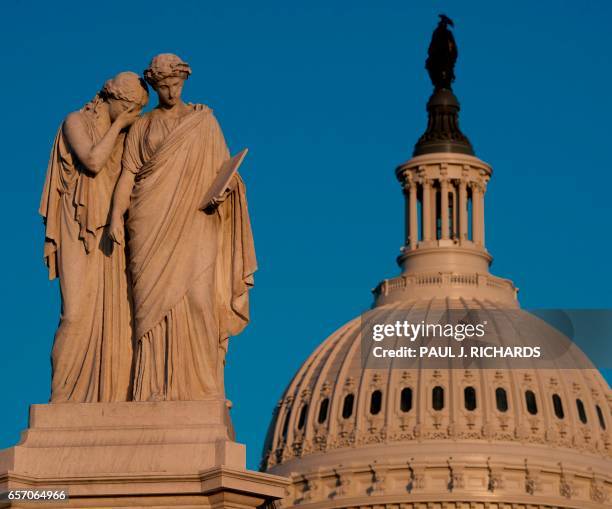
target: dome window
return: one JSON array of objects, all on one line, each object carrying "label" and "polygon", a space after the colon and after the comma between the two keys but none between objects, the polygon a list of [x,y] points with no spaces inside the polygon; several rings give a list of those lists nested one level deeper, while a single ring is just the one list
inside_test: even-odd
[{"label": "dome window", "polygon": [[435,386],[432,391],[432,406],[434,410],[438,411],[444,409],[444,391],[443,387],[439,386]]},{"label": "dome window", "polygon": [[502,412],[506,412],[508,409],[508,404],[507,393],[505,389],[501,387],[498,387],[495,392],[496,406],[498,411]]},{"label": "dome window", "polygon": [[600,426],[605,432],[606,428],[606,425],[603,413],[601,408],[598,404],[594,407],[596,408],[596,412],[598,416]]},{"label": "dome window", "polygon": [[370,407],[370,411],[371,415],[376,415],[380,413],[382,406],[382,393],[380,390],[376,390],[371,394]]},{"label": "dome window", "polygon": [[469,386],[464,388],[464,405],[466,410],[471,411],[475,410],[477,406],[476,397],[476,392],[475,387]]},{"label": "dome window", "polygon": [[538,412],[536,397],[534,392],[528,389],[525,393],[525,400],[527,408],[527,411],[532,415],[536,415]]},{"label": "dome window", "polygon": [[552,397],[553,406],[555,415],[559,419],[564,419],[564,411],[562,401],[559,395],[555,393]]},{"label": "dome window", "polygon": [[401,391],[400,398],[400,410],[405,413],[410,411],[412,408],[412,390],[410,387],[406,387]]},{"label": "dome window", "polygon": [[584,405],[581,399],[577,399],[576,401],[576,405],[580,421],[584,424],[588,423],[587,422],[587,417]]},{"label": "dome window", "polygon": [[353,412],[354,400],[354,395],[352,394],[347,394],[344,399],[342,411],[342,418],[347,419],[351,417]]},{"label": "dome window", "polygon": [[298,429],[301,430],[304,428],[306,421],[308,409],[308,404],[304,404],[301,408],[298,420]]},{"label": "dome window", "polygon": [[319,409],[318,418],[318,423],[321,424],[325,422],[327,418],[328,414],[329,406],[329,398],[326,398],[321,401]]},{"label": "dome window", "polygon": [[282,430],[282,436],[283,440],[286,440],[288,432],[289,421],[291,413],[291,409],[289,408],[288,407],[284,420]]}]

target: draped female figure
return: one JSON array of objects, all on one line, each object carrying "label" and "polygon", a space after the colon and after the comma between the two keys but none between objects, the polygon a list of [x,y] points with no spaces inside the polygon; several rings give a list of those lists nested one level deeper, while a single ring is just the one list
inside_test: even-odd
[{"label": "draped female figure", "polygon": [[82,109],[67,116],[57,133],[49,163],[39,211],[45,222],[45,241],[44,254],[51,280],[59,276],[62,302],[61,315],[52,350],[52,380],[51,403],[126,401],[130,394],[130,377],[132,362],[132,333],[125,250],[114,245],[104,230],[108,225],[112,194],[119,176],[126,128],[134,122],[148,99],[146,85],[136,73],[124,72],[107,81],[101,91]]},{"label": "draped female figure", "polygon": [[133,399],[137,401],[178,400],[197,400],[212,397],[224,397],[223,368],[228,338],[239,333],[249,321],[248,294],[256,267],[254,248],[243,181],[237,176],[216,209],[202,211],[202,202],[229,153],[221,129],[210,108],[203,105],[185,104],[181,98],[182,85],[191,72],[189,66],[175,55],[163,54],[153,59],[144,76],[158,94],[159,106],[135,122],[126,139],[122,172],[115,192],[110,234],[118,242],[123,242],[123,215],[127,211],[127,228],[130,257],[129,264],[133,287],[135,335],[136,342]]}]

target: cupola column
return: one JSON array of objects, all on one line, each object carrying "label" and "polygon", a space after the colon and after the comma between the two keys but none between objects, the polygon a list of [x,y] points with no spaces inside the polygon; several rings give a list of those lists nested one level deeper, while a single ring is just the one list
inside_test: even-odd
[{"label": "cupola column", "polygon": [[427,242],[432,240],[432,218],[431,185],[431,181],[427,179],[423,179],[422,190],[423,195],[422,204],[422,219],[423,223],[422,227],[423,231],[423,240]]},{"label": "cupola column", "polygon": [[472,234],[474,243],[481,246],[483,245],[484,235],[483,207],[482,192],[481,187],[479,183],[473,183],[472,186]]},{"label": "cupola column", "polygon": [[406,248],[410,246],[411,238],[410,231],[409,227],[411,218],[411,203],[409,191],[410,187],[408,183],[403,189],[404,193],[405,209],[405,244]]},{"label": "cupola column", "polygon": [[451,238],[456,241],[459,237],[459,219],[458,213],[459,209],[458,202],[458,193],[457,184],[455,180],[450,180],[451,198],[452,199],[451,206],[451,215],[452,219],[451,230]]},{"label": "cupola column", "polygon": [[409,216],[409,236],[410,244],[409,242],[410,249],[416,249],[418,242],[418,226],[417,183],[410,179],[409,186],[409,205],[410,211]]},{"label": "cupola column", "polygon": [[468,227],[468,223],[467,194],[467,186],[465,180],[459,180],[459,237],[461,242],[467,240]]},{"label": "cupola column", "polygon": [[449,233],[450,228],[449,213],[449,190],[448,183],[449,185],[448,179],[444,178],[440,181],[441,195],[441,238],[443,240],[447,240],[450,238]]},{"label": "cupola column", "polygon": [[418,239],[418,225],[417,221],[418,217],[417,192],[416,183],[410,178],[405,184],[404,188],[405,206],[405,244],[407,248],[414,249],[417,247]]},{"label": "cupola column", "polygon": [[484,199],[486,188],[486,184],[483,183],[479,185],[480,189],[479,197],[480,203],[479,207],[480,209],[480,224],[481,238],[482,246],[486,245],[485,244],[485,214]]}]

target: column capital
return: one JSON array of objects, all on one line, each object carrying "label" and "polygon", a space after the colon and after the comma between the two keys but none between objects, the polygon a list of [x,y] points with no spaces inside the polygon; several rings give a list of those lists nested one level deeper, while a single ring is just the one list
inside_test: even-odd
[{"label": "column capital", "polygon": [[470,181],[469,184],[472,191],[483,192],[484,192],[485,187],[484,182],[483,182],[479,180],[477,181]]},{"label": "column capital", "polygon": [[427,167],[423,165],[419,165],[416,169],[416,174],[421,178],[425,178],[425,177],[427,173]]},{"label": "column capital", "polygon": [[417,185],[417,183],[413,176],[414,175],[409,175],[402,179],[401,183],[402,185],[402,189],[404,193],[405,194],[409,193],[411,189]]}]

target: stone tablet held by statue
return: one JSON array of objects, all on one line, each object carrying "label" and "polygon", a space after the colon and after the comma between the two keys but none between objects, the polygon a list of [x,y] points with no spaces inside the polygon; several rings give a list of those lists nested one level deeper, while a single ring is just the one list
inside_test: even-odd
[{"label": "stone tablet held by statue", "polygon": [[201,206],[200,209],[205,210],[218,205],[223,199],[226,192],[230,185],[230,183],[248,152],[248,148],[245,148],[237,154],[223,163],[219,171],[215,180],[206,194]]}]

